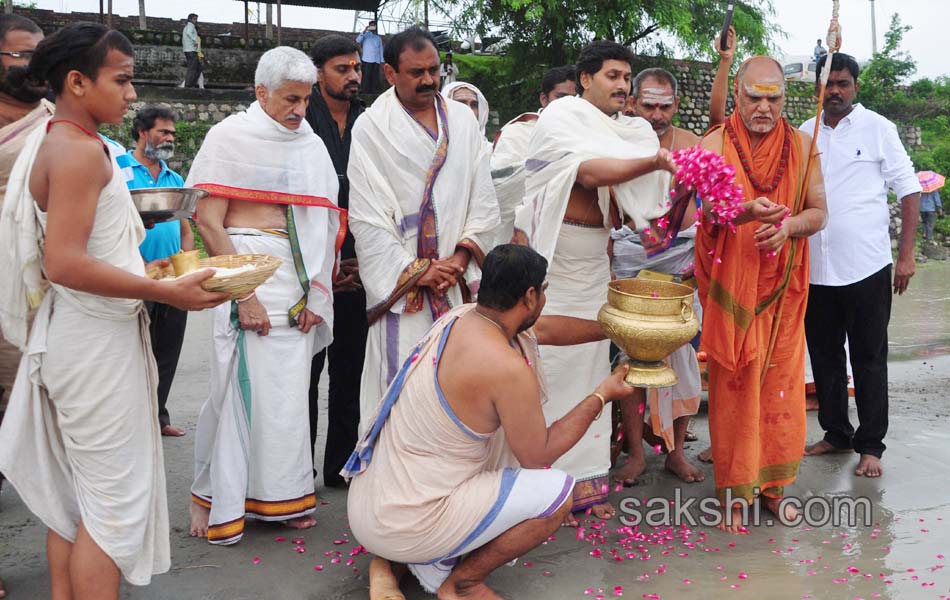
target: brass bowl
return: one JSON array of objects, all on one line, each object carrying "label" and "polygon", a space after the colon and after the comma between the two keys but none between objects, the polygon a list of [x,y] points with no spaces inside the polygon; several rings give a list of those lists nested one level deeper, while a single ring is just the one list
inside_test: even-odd
[{"label": "brass bowl", "polygon": [[688,286],[671,282],[635,278],[611,281],[608,287],[608,302],[599,311],[598,320],[606,333],[630,358],[630,370],[626,377],[627,382],[638,387],[669,387],[676,384],[678,380],[674,371],[663,363],[664,359],[695,336],[699,329],[699,322],[693,310],[693,290]]},{"label": "brass bowl", "polygon": [[161,188],[146,188],[130,190],[133,203],[143,222],[158,223],[187,218],[194,214],[198,201],[209,195],[207,191],[195,188],[181,188],[163,187]]}]

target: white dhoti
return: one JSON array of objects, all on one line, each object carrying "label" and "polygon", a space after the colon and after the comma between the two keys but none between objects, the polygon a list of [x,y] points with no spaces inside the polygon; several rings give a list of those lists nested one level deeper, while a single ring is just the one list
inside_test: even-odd
[{"label": "white dhoti", "polygon": [[[142,301],[97,296],[52,284],[44,296],[39,284],[47,215],[38,209],[28,189],[29,172],[46,130],[40,126],[27,142],[11,175],[0,224],[4,255],[0,263],[0,278],[4,283],[0,308],[5,336],[24,350],[0,435],[0,467],[29,509],[51,530],[71,543],[75,541],[80,521],[93,540],[132,585],[147,585],[153,575],[170,569],[169,534],[164,468],[157,410],[157,372],[150,346],[147,315]],[[120,171],[113,159],[113,178],[100,194],[87,246],[88,255],[141,277],[145,270],[138,249],[145,233]],[[42,298],[27,339],[29,305]]]},{"label": "white dhoti", "polygon": [[[547,275],[545,315],[561,315],[595,321],[600,307],[606,302],[610,271],[607,253],[608,231],[603,228],[563,223]],[[549,393],[548,401],[543,407],[546,420],[549,425],[569,412],[610,374],[609,340],[570,346],[545,346],[541,349],[542,363]],[[552,466],[573,476],[576,481],[574,492],[574,510],[580,510],[606,501],[608,484],[607,474],[610,468],[610,448],[611,422],[609,417],[595,420],[581,439]]]},{"label": "white dhoti", "polygon": [[[574,483],[572,476],[556,469],[519,469],[502,429],[487,433],[474,432],[460,420],[443,395],[437,376],[442,353],[456,319],[474,308],[472,303],[454,309],[437,322],[417,344],[410,358],[404,361],[386,394],[368,419],[368,427],[342,473],[352,479],[347,506],[352,533],[369,551],[389,560],[407,564],[424,589],[435,594],[462,556],[475,550],[526,520],[551,517],[568,498]],[[530,366],[537,369],[537,343],[531,331],[521,332],[515,342]]]},{"label": "white dhoti", "polygon": [[238,328],[236,303],[230,302],[213,309],[210,397],[200,411],[196,435],[196,477],[192,489],[193,502],[210,509],[208,540],[216,545],[238,542],[243,534],[245,514],[261,520],[285,520],[313,513],[316,504],[309,433],[308,410],[311,361],[316,349],[323,349],[331,340],[329,328],[321,325],[304,334],[288,321],[288,308],[300,295],[300,285],[288,238],[261,230],[228,228],[236,252],[270,254],[284,261],[275,274],[255,291],[266,310],[272,327],[266,337]]},{"label": "white dhoti", "polygon": [[[677,374],[678,383],[670,388],[650,388],[646,390],[648,408],[644,412],[644,419],[651,427],[655,435],[662,437],[669,451],[675,449],[674,421],[681,417],[694,415],[698,412],[702,390],[702,382],[695,350],[691,344],[684,344],[663,361]],[[696,225],[678,233],[676,244],[654,257],[648,257],[646,251],[639,241],[639,234],[625,226],[610,233],[613,243],[613,267],[616,278],[630,278],[639,276],[644,269],[675,277],[690,272],[694,257]],[[697,295],[694,291],[693,306],[701,324],[702,310]],[[622,359],[628,358],[621,352]]]}]

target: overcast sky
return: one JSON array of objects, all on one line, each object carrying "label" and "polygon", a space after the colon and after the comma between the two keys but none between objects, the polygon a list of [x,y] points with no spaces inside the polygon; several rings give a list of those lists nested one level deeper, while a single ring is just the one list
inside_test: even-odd
[{"label": "overcast sky", "polygon": [[[940,49],[950,22],[950,3],[946,0],[875,0],[878,40],[880,48],[892,14],[899,12],[904,23],[914,27],[905,37],[903,46],[918,63],[918,77],[933,77],[950,74],[950,63]],[[831,12],[832,0],[773,0],[777,10],[776,20],[789,36],[777,41],[778,46],[788,55],[810,55],[818,37],[824,38]],[[244,21],[243,3],[231,0],[146,0],[149,15],[180,18],[191,12],[199,13],[201,20],[220,22]],[[871,56],[871,0],[841,0],[840,20],[843,26],[844,44],[843,50],[863,61]],[[285,7],[283,11],[283,25],[352,31],[355,14],[350,11]],[[38,7],[58,10],[98,12],[99,0],[37,0]],[[137,15],[138,0],[113,0],[114,12],[120,15]]]}]

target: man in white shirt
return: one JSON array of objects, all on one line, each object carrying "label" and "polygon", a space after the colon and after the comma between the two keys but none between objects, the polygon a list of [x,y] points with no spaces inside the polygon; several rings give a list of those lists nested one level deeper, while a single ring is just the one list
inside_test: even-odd
[{"label": "man in white shirt", "polygon": [[197,28],[198,15],[194,13],[190,13],[188,17],[182,33],[182,46],[186,59],[186,73],[184,87],[192,88],[199,87],[199,78],[202,74],[201,53],[201,43]]},{"label": "man in white shirt", "polygon": [[[825,178],[829,215],[828,227],[810,238],[811,259],[810,292],[805,322],[807,342],[819,400],[819,423],[825,431],[824,439],[805,448],[806,456],[855,450],[862,457],[854,474],[875,477],[881,476],[880,458],[885,448],[883,441],[888,425],[887,366],[887,329],[891,308],[892,264],[887,193],[890,188],[901,201],[903,225],[892,291],[902,295],[915,271],[914,254],[921,188],[894,124],[853,101],[858,89],[859,66],[853,57],[843,54],[833,56],[817,143]],[[849,423],[845,341],[849,344],[859,422],[857,430]],[[814,118],[800,127],[807,132],[814,131]],[[822,57],[817,66],[818,80],[828,58]]]}]

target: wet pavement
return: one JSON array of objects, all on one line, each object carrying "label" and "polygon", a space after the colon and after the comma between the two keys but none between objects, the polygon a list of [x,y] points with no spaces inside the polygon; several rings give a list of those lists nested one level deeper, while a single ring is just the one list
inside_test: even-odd
[{"label": "wet pavement", "polygon": [[[746,534],[731,536],[710,527],[624,526],[616,519],[606,523],[582,519],[583,530],[561,529],[550,541],[492,575],[488,583],[506,598],[656,598],[807,599],[942,599],[950,596],[950,480],[947,476],[950,459],[950,356],[941,355],[950,345],[950,269],[929,267],[920,270],[908,296],[895,299],[891,332],[892,352],[905,360],[890,364],[891,417],[882,479],[855,478],[856,454],[804,458],[798,480],[786,493],[802,499],[837,499],[839,512],[845,513],[844,498],[866,499],[871,507],[868,523],[750,527]],[[188,430],[186,438],[164,438],[172,529],[172,569],[144,588],[123,585],[122,599],[308,599],[367,598],[368,557],[347,534],[344,491],[324,488],[318,479],[318,526],[299,535],[278,525],[251,522],[242,541],[233,547],[215,547],[188,536],[188,489],[191,484],[195,419],[207,392],[208,324],[206,315],[191,316],[182,361],[169,405],[174,423]],[[0,573],[13,599],[48,598],[44,530],[7,484],[0,497]],[[627,498],[656,501],[662,506],[675,497],[702,499],[713,495],[712,467],[705,464],[706,482],[684,485],[662,470],[662,456],[651,456],[638,485],[611,493],[615,506]],[[705,415],[700,414],[694,427],[701,440],[686,446],[691,459],[708,444]],[[409,600],[428,598],[408,576],[403,583]],[[809,413],[809,441],[821,436],[815,413]]]}]

